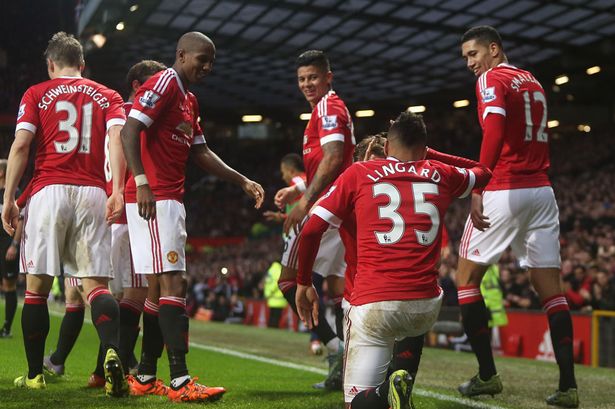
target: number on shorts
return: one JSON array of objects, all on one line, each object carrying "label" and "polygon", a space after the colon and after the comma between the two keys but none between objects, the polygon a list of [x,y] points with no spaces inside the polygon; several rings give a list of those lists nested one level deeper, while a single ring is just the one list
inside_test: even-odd
[{"label": "number on shorts", "polygon": [[[547,124],[547,110],[545,94],[539,91],[532,92],[533,100],[543,105],[543,113],[540,125],[536,133],[536,140],[539,142],[548,142],[548,134],[544,130]],[[523,94],[525,105],[525,116],[526,124],[525,141],[532,141],[533,137],[533,131],[534,127],[532,119],[530,93],[526,90]]]},{"label": "number on shorts", "polygon": [[[388,183],[379,183],[373,186],[373,197],[384,195],[388,197],[389,203],[384,206],[379,206],[378,213],[380,219],[390,219],[393,225],[391,230],[387,232],[375,232],[378,243],[384,245],[389,245],[397,243],[403,236],[406,224],[403,217],[398,211],[401,201],[401,194],[395,185]],[[430,183],[417,183],[411,183],[411,188],[413,193],[414,211],[415,214],[425,214],[429,216],[432,224],[430,229],[426,231],[414,229],[418,244],[426,246],[433,244],[438,234],[440,223],[440,217],[438,209],[434,204],[425,200],[425,194],[438,194],[439,190],[437,185]]]},{"label": "number on shorts", "polygon": [[82,114],[81,137],[80,139],[79,130],[74,126],[78,116],[76,106],[69,101],[58,101],[56,104],[56,112],[67,111],[67,119],[58,122],[58,129],[68,133],[69,137],[67,141],[63,142],[54,142],[57,153],[69,153],[75,150],[79,145],[79,153],[90,153],[91,128],[92,122],[92,102],[88,103],[82,106]]}]

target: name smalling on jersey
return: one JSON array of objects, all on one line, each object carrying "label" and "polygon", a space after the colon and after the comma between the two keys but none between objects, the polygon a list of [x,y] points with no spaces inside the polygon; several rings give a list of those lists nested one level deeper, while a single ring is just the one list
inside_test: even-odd
[{"label": "name smalling on jersey", "polygon": [[418,170],[413,163],[397,162],[390,162],[381,165],[381,172],[377,169],[372,170],[375,175],[367,173],[367,177],[374,182],[376,182],[389,175],[393,175],[397,173],[411,173],[417,176],[432,180],[432,182],[437,183],[441,180],[441,176],[437,170],[424,167]]},{"label": "name smalling on jersey", "polygon": [[98,103],[101,109],[109,108],[110,104],[107,98],[95,88],[84,84],[76,85],[70,85],[62,84],[50,89],[42,96],[38,106],[40,109],[47,110],[49,107],[59,95],[71,93],[82,93],[91,97],[92,100]]}]

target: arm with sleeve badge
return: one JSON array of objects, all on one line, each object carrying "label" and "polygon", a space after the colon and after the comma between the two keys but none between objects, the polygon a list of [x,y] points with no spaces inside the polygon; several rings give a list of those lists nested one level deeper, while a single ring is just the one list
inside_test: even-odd
[{"label": "arm with sleeve badge", "polygon": [[[494,89],[493,94],[495,97],[494,101],[483,102],[482,118],[481,119],[483,134],[480,153],[480,163],[486,166],[491,170],[494,169],[500,156],[505,137],[506,119],[506,112],[504,103],[505,99],[505,90],[502,84],[487,73],[484,81]],[[477,84],[477,98],[483,98],[479,89],[480,80]],[[474,189],[473,193],[481,194],[483,189]],[[499,105],[494,104],[497,101]]]}]

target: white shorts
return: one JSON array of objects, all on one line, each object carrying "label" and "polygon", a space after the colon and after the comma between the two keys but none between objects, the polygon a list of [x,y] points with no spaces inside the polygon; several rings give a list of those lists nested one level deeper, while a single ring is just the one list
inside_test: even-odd
[{"label": "white shorts", "polygon": [[295,232],[291,229],[288,235],[283,234],[282,237],[284,242],[284,246],[282,255],[281,259],[281,263],[284,267],[291,268],[297,271],[298,267],[298,253],[299,241]]},{"label": "white shorts", "polygon": [[314,271],[323,277],[334,276],[345,278],[346,263],[344,259],[345,253],[345,248],[341,240],[339,229],[330,226],[325,232],[322,237],[318,253],[313,267]]},{"label": "white shorts", "polygon": [[132,265],[131,249],[128,228],[128,224],[113,224],[111,227],[111,263],[115,278],[110,284],[114,294],[120,292],[125,288],[147,288],[147,280],[142,274],[135,274]]},{"label": "white shorts", "polygon": [[158,274],[171,271],[186,271],[185,249],[187,234],[186,235],[185,219],[186,215],[184,205],[176,200],[161,200],[156,202],[156,219],[147,221],[138,215],[137,203],[126,203],[126,210],[134,270],[136,274]]},{"label": "white shorts", "polygon": [[559,268],[561,264],[559,238],[559,212],[552,188],[548,186],[536,188],[489,191],[484,192],[483,197],[484,214],[488,217],[491,226],[483,232],[474,228],[469,217],[461,241],[459,255],[464,258],[482,265],[490,265],[498,262],[503,252],[510,246],[522,268]]},{"label": "white shorts", "polygon": [[362,391],[380,385],[385,379],[391,359],[395,341],[424,334],[431,329],[438,316],[442,300],[442,294],[435,298],[403,301],[386,301],[366,304],[358,306],[351,306],[348,312],[348,324],[345,341],[346,341],[344,368],[344,388],[345,402],[350,403],[355,396]]},{"label": "white shorts", "polygon": [[29,200],[25,210],[24,223],[24,231],[20,256],[21,270],[29,274],[43,274],[53,276],[60,276],[60,262],[64,264],[66,271],[75,277],[113,277],[110,264],[111,234],[105,218],[107,196],[104,190],[98,187],[67,185],[49,185],[34,194]]}]

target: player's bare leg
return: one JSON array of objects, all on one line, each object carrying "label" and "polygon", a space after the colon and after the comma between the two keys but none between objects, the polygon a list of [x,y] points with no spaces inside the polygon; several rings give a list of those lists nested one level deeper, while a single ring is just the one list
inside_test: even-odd
[{"label": "player's bare leg", "polygon": [[47,372],[56,375],[64,375],[64,363],[75,344],[82,328],[84,319],[85,309],[85,305],[80,291],[78,287],[71,284],[71,279],[65,277],[65,313],[61,325],[56,348],[52,355],[44,357],[44,367]]},{"label": "player's bare leg", "polygon": [[2,280],[2,290],[4,294],[5,298],[5,321],[3,326],[0,330],[0,338],[7,338],[11,336],[11,329],[17,306],[17,300],[16,287],[17,277],[13,277],[9,278],[5,277]]},{"label": "player's bare leg", "polygon": [[579,403],[577,391],[577,386],[574,371],[573,344],[573,327],[568,304],[564,296],[560,276],[560,270],[556,268],[529,268],[531,282],[538,295],[547,314],[553,347],[560,374],[558,390],[546,399],[548,404],[566,407],[578,407]]},{"label": "player's bare leg", "polygon": [[108,288],[108,283],[109,279],[106,277],[89,277],[81,279],[83,289],[91,308],[92,321],[94,324],[98,333],[101,344],[106,352],[104,366],[106,384],[105,389],[107,395],[118,397],[124,396],[128,394],[128,385],[124,376],[124,372],[121,361],[118,354],[119,348],[119,306],[116,299],[112,295]]},{"label": "player's bare leg", "polygon": [[24,344],[28,365],[28,372],[26,375],[16,378],[14,382],[15,386],[36,389],[41,389],[45,388],[45,382],[43,374],[43,363],[45,343],[49,330],[49,313],[47,303],[47,298],[52,286],[54,277],[50,275],[40,275],[26,274],[26,292],[24,304],[22,311],[22,328]]},{"label": "player's bare leg", "polygon": [[479,374],[458,387],[458,391],[465,396],[475,396],[483,394],[493,395],[502,392],[502,385],[496,370],[491,344],[487,309],[480,291],[480,284],[488,266],[475,263],[460,256],[456,277],[458,292],[458,297],[464,330],[468,338],[479,364]]},{"label": "player's bare leg", "polygon": [[136,365],[136,359],[134,355],[134,348],[138,338],[140,327],[139,327],[141,316],[148,293],[147,287],[143,287],[135,288],[129,287],[123,289],[123,296],[119,303],[120,311],[120,355],[125,371],[128,373],[130,369]]}]

